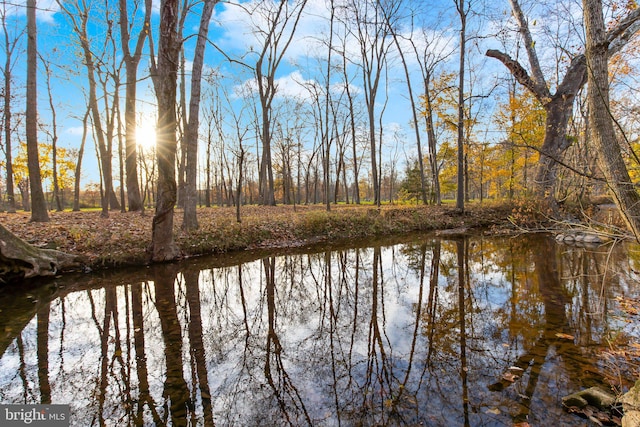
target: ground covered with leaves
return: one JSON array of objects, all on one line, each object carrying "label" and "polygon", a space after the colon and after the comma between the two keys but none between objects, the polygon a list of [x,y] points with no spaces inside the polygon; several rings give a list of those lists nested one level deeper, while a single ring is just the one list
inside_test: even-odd
[{"label": "ground covered with leaves", "polygon": [[[198,208],[199,229],[191,232],[181,230],[182,210],[175,210],[175,237],[185,257],[259,248],[299,247],[316,243],[382,236],[418,231],[442,230],[456,228],[502,228],[510,226],[509,219],[515,211],[510,204],[469,204],[462,215],[451,205],[437,206],[391,205],[378,208],[368,205],[332,205],[329,212],[324,205],[304,206],[242,206],[241,211],[241,223],[236,222],[235,207]],[[107,218],[101,216],[100,211],[50,212],[50,223],[31,223],[29,212],[0,213],[0,223],[19,237],[36,246],[49,248],[83,256],[88,266],[94,268],[144,264],[148,262],[147,249],[151,241],[153,211],[149,210],[142,214],[112,211]]]}]

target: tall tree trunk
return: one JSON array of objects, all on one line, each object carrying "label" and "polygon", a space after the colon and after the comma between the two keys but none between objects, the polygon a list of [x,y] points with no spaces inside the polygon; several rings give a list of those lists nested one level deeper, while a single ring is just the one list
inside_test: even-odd
[{"label": "tall tree trunk", "polygon": [[459,75],[458,98],[457,146],[457,185],[456,208],[459,212],[464,212],[465,199],[464,164],[464,105],[465,61],[466,37],[466,21],[468,9],[465,10],[465,4],[466,0],[455,0],[456,5],[461,23],[460,33]]},{"label": "tall tree trunk", "polygon": [[53,201],[55,202],[57,211],[59,212],[63,211],[63,207],[60,194],[58,171],[57,148],[58,137],[57,130],[57,115],[51,87],[51,71],[50,66],[52,65],[41,57],[46,77],[46,86],[50,111],[51,111],[51,133],[50,133],[52,148],[52,156],[51,160],[52,166],[53,195]]},{"label": "tall tree trunk", "polygon": [[430,92],[431,78],[430,71],[427,71],[424,82],[426,115],[425,119],[426,121],[427,135],[429,151],[429,159],[431,172],[433,191],[432,200],[437,206],[441,205],[441,194],[439,178],[439,172],[437,156],[437,139],[435,131],[434,118],[433,120],[434,111]]},{"label": "tall tree trunk", "polygon": [[640,240],[640,197],[631,180],[627,169],[624,163],[616,136],[611,115],[609,99],[609,86],[608,63],[609,55],[602,6],[602,0],[583,0],[583,10],[586,33],[586,55],[588,75],[588,100],[590,128],[590,136],[598,152],[598,163],[606,179],[607,184],[622,215],[627,225],[637,239]]},{"label": "tall tree trunk", "polygon": [[392,36],[402,63],[406,81],[408,94],[411,107],[413,126],[415,133],[417,149],[420,178],[420,192],[422,201],[425,206],[428,202],[426,188],[424,164],[424,160],[422,152],[421,134],[418,116],[418,109],[415,101],[409,68],[395,28],[392,24],[389,15],[383,10],[388,28]]},{"label": "tall tree trunk", "polygon": [[351,141],[354,181],[353,185],[354,187],[353,200],[354,204],[360,204],[359,177],[359,165],[357,143],[357,134],[354,101],[350,88],[350,84],[348,80],[347,69],[347,59],[346,55],[342,55],[343,59],[343,67],[345,90],[347,97],[349,108],[349,123],[350,127]]},{"label": "tall tree trunk", "polygon": [[145,0],[145,13],[143,26],[139,33],[133,54],[129,47],[130,36],[129,19],[126,0],[119,0],[120,22],[120,36],[126,75],[125,90],[125,165],[128,210],[143,212],[144,208],[138,178],[138,166],[136,136],[136,102],[137,80],[137,71],[145,41],[149,32],[152,4],[152,0]]},{"label": "tall tree trunk", "polygon": [[82,162],[88,130],[88,122],[90,111],[88,108],[83,117],[83,132],[80,147],[78,153],[78,157],[75,170],[74,179],[74,194],[73,211],[80,211],[80,182],[81,178]]},{"label": "tall tree trunk", "polygon": [[204,2],[192,68],[191,88],[188,123],[185,131],[186,159],[186,181],[184,211],[182,228],[186,230],[193,230],[198,228],[198,224],[196,212],[197,200],[197,169],[198,137],[200,106],[202,72],[204,61],[204,54],[207,41],[209,24],[212,13],[217,0],[207,0]]},{"label": "tall tree trunk", "polygon": [[46,201],[44,195],[41,178],[38,148],[37,97],[37,39],[36,16],[36,0],[27,0],[27,28],[28,40],[27,53],[26,124],[26,131],[28,166],[31,198],[31,221],[38,222],[48,222],[49,218]]},{"label": "tall tree trunk", "polygon": [[12,88],[12,60],[13,52],[17,44],[18,38],[12,43],[9,38],[9,33],[6,26],[7,13],[5,8],[3,12],[2,23],[5,39],[5,66],[3,76],[5,80],[4,89],[4,125],[6,172],[7,212],[12,213],[16,213],[14,181],[13,176],[12,143],[12,112],[11,108]]},{"label": "tall tree trunk", "polygon": [[175,242],[173,234],[174,212],[177,195],[175,168],[177,145],[176,133],[177,129],[177,120],[175,107],[177,91],[177,79],[181,42],[177,29],[178,15],[178,0],[163,0],[161,4],[160,17],[160,34],[155,82],[155,88],[158,106],[157,146],[156,153],[158,172],[158,178],[156,202],[156,209],[152,225],[151,259],[158,262],[173,260],[180,256],[180,251]]}]

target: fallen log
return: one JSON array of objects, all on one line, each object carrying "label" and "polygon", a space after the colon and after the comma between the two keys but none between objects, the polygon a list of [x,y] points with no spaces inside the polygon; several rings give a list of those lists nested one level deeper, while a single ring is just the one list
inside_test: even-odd
[{"label": "fallen log", "polygon": [[81,257],[63,252],[51,249],[40,248],[32,245],[16,236],[0,224],[0,283],[8,283],[35,277],[48,276],[52,276],[62,271],[80,268],[83,264]]}]

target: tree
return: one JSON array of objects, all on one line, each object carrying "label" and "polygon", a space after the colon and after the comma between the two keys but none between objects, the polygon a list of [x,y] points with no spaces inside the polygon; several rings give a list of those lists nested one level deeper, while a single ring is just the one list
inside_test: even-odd
[{"label": "tree", "polygon": [[27,94],[26,117],[26,132],[29,178],[31,198],[31,221],[38,222],[48,222],[49,218],[46,201],[43,193],[40,171],[40,164],[38,152],[38,142],[37,79],[37,39],[36,16],[36,0],[27,0],[27,34],[28,38],[27,57]]},{"label": "tree", "polygon": [[13,131],[12,114],[12,85],[13,57],[19,41],[24,33],[24,29],[12,37],[7,26],[7,4],[3,3],[0,19],[2,23],[2,27],[4,35],[4,43],[5,65],[3,70],[4,86],[4,133],[5,141],[6,171],[6,182],[7,200],[8,204],[7,209],[9,213],[15,213],[16,211],[13,175],[12,146]]},{"label": "tree", "polygon": [[490,168],[488,178],[500,182],[496,195],[506,195],[510,199],[520,192],[529,193],[531,182],[531,168],[537,162],[539,149],[544,136],[545,112],[541,105],[528,91],[519,94],[514,84],[510,88],[508,103],[500,104],[495,120],[499,127],[506,130],[507,134],[506,140],[501,144],[495,158],[495,167]]},{"label": "tree", "polygon": [[[99,153],[99,157],[104,186],[104,190],[101,203],[102,209],[101,216],[108,217],[110,201],[118,201],[114,198],[112,168],[112,139],[104,136],[108,134],[113,135],[113,120],[110,127],[108,120],[106,133],[102,122],[102,118],[99,106],[97,69],[108,61],[103,58],[96,59],[92,49],[89,31],[90,4],[85,0],[75,0],[75,3],[68,3],[61,0],[56,0],[61,9],[67,16],[80,45],[89,83],[88,106],[91,111],[91,117],[94,129],[94,134]],[[107,73],[102,83],[106,90],[106,82],[112,73]],[[106,43],[113,38],[109,37],[104,41],[106,48]],[[108,24],[112,25],[113,21],[107,18]],[[106,104],[107,95],[105,92],[104,99]],[[106,54],[105,49],[102,54]]]},{"label": "tree", "polygon": [[307,0],[298,0],[292,3],[285,1],[280,1],[275,10],[268,8],[268,1],[262,1],[252,13],[259,13],[266,24],[266,28],[258,28],[257,30],[263,37],[261,49],[258,53],[258,58],[254,68],[261,110],[260,137],[262,144],[262,158],[260,168],[260,200],[263,205],[275,205],[275,187],[274,183],[271,145],[272,135],[273,103],[277,89],[275,82],[275,75],[294,36]]},{"label": "tree", "polygon": [[422,195],[424,188],[424,176],[420,168],[422,168],[416,159],[407,163],[404,180],[400,183],[400,200],[417,200],[416,201],[422,200]]},{"label": "tree", "polygon": [[609,75],[608,71],[609,49],[603,14],[602,0],[583,0],[583,10],[586,35],[586,62],[588,73],[588,100],[590,127],[590,136],[597,149],[599,164],[616,203],[626,223],[635,236],[636,240],[640,240],[640,196],[630,178],[622,157],[612,121],[609,97]]},{"label": "tree", "polygon": [[84,152],[88,131],[88,122],[90,113],[90,109],[88,107],[82,119],[82,135],[80,147],[79,146],[77,159],[74,176],[74,192],[73,211],[80,211],[80,182],[82,166],[82,161],[84,156]]},{"label": "tree", "polygon": [[[516,60],[507,54],[497,50],[487,50],[486,55],[497,59],[505,65],[520,84],[529,90],[543,106],[546,112],[545,135],[540,152],[540,158],[535,179],[535,192],[538,197],[547,200],[552,207],[557,206],[554,194],[558,166],[563,154],[571,144],[571,139],[567,135],[567,127],[573,111],[573,105],[578,91],[586,84],[587,78],[586,58],[584,54],[576,54],[571,60],[563,78],[559,81],[554,94],[549,90],[550,84],[545,78],[527,20],[518,0],[510,0],[513,15],[516,21],[528,57],[531,74]],[[606,32],[604,38],[608,44],[608,54],[611,55],[620,50],[640,27],[640,7],[631,12]]]},{"label": "tree", "polygon": [[[420,127],[418,117],[419,117],[417,103],[414,95],[411,77],[408,64],[400,42],[400,37],[397,32],[395,27],[395,23],[392,23],[390,15],[383,10],[385,20],[391,34],[401,60],[405,76],[412,115],[417,147],[419,174],[420,182],[420,194],[424,205],[428,203],[422,150],[421,135]],[[412,42],[412,45],[415,51],[415,43]]]},{"label": "tree", "polygon": [[51,113],[51,130],[47,132],[51,140],[52,152],[52,157],[51,161],[52,167],[53,196],[56,206],[57,211],[63,211],[63,205],[61,200],[58,173],[58,149],[57,145],[58,141],[57,122],[57,114],[52,89],[51,77],[52,73],[51,66],[52,64],[41,57],[41,58],[45,72],[45,79],[49,105]]},{"label": "tree", "polygon": [[129,46],[133,24],[129,24],[129,15],[127,7],[128,0],[119,0],[119,9],[120,37],[126,76],[125,91],[125,158],[126,178],[127,198],[129,211],[143,211],[144,207],[138,182],[138,169],[136,134],[136,104],[137,82],[137,72],[145,41],[150,31],[150,22],[152,6],[152,0],[144,0],[144,20],[137,37],[136,44],[132,54]]},{"label": "tree", "polygon": [[388,26],[383,23],[382,11],[386,5],[380,2],[358,1],[352,0],[349,5],[354,16],[354,32],[360,51],[360,56],[365,102],[367,110],[369,140],[370,144],[371,170],[375,205],[380,206],[381,200],[380,185],[377,152],[378,152],[376,135],[378,131],[376,127],[376,102],[382,77],[386,69],[386,57],[391,45]]},{"label": "tree", "polygon": [[178,67],[182,41],[177,30],[178,24],[178,0],[162,0],[160,10],[160,29],[157,65],[153,68],[155,90],[158,103],[158,116],[156,157],[158,173],[156,204],[156,209],[152,224],[152,239],[150,249],[150,253],[152,261],[160,262],[174,260],[180,256],[180,251],[174,240],[173,232],[174,212],[177,196],[175,169],[177,142],[176,134],[177,128],[176,104]]},{"label": "tree", "polygon": [[459,54],[459,68],[458,103],[457,140],[457,185],[456,208],[459,212],[464,212],[465,193],[464,170],[465,112],[465,97],[464,93],[465,75],[465,60],[466,38],[466,22],[470,8],[470,4],[465,0],[454,0],[455,5],[459,16],[461,25],[460,29]]},{"label": "tree", "polygon": [[192,69],[190,102],[189,105],[189,115],[184,137],[186,149],[186,182],[183,220],[182,227],[186,230],[198,229],[198,223],[196,214],[197,196],[197,169],[198,139],[199,122],[201,91],[202,73],[204,62],[204,56],[208,33],[209,24],[213,10],[218,0],[205,0],[201,14],[201,20],[196,45]]}]

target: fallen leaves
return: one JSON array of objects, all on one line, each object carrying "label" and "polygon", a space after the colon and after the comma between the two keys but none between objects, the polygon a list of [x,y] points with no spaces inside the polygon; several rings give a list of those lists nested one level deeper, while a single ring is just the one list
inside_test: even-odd
[{"label": "fallen leaves", "polygon": [[556,333],[555,336],[560,339],[569,340],[573,341],[576,338],[572,335],[563,333]]},{"label": "fallen leaves", "polygon": [[[467,227],[481,227],[493,225],[506,225],[509,205],[471,205],[465,218],[451,214],[452,206],[384,206],[379,210],[383,214],[370,215],[371,211],[379,212],[370,205],[333,205],[328,213],[324,205],[268,206],[249,205],[241,208],[242,224],[237,224],[235,207],[199,208],[197,212],[200,230],[188,232],[181,230],[182,211],[176,208],[174,219],[174,235],[176,242],[186,256],[190,256],[251,248],[289,247],[340,239],[362,238],[416,231],[456,228],[463,222]],[[99,210],[75,212],[50,212],[50,222],[44,223],[29,222],[30,216],[25,213],[0,213],[0,223],[20,238],[36,246],[50,248],[73,254],[84,255],[91,267],[143,264],[147,261],[146,250],[151,241],[153,212],[150,208],[144,214],[113,211],[104,219]]]},{"label": "fallen leaves", "polygon": [[640,314],[640,300],[633,299],[627,298],[620,296],[618,296],[615,298],[619,306],[622,311],[629,315],[636,316]]}]

